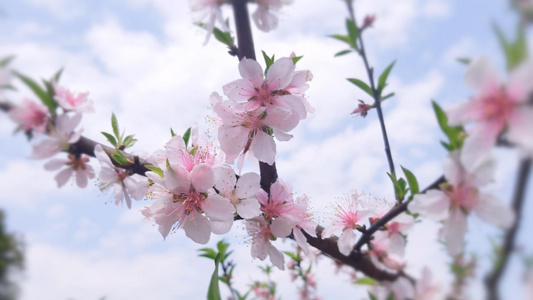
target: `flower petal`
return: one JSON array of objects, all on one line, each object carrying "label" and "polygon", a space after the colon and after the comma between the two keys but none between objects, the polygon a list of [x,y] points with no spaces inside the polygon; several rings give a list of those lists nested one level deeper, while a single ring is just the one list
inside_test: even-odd
[{"label": "flower petal", "polygon": [[513,211],[508,207],[504,205],[497,199],[491,195],[484,195],[480,197],[481,201],[474,207],[474,211],[479,218],[486,222],[506,229],[510,228],[513,224],[515,220],[515,215]]},{"label": "flower petal", "polygon": [[455,256],[458,255],[463,251],[464,245],[464,237],[466,230],[467,223],[466,216],[459,207],[451,209],[448,217],[444,225],[444,236],[449,255]]},{"label": "flower petal", "polygon": [[201,244],[205,244],[209,241],[211,232],[210,223],[208,219],[200,213],[194,210],[188,217],[183,220],[182,226],[185,230],[186,236],[190,238],[197,243]]},{"label": "flower petal", "polygon": [[337,243],[338,245],[339,251],[344,255],[348,256],[351,252],[356,242],[356,236],[352,229],[347,229],[342,232],[342,233],[339,238]]}]

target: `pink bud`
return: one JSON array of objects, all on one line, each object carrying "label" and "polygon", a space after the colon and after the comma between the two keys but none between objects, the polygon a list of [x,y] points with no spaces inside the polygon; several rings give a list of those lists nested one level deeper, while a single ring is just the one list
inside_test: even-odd
[{"label": "pink bud", "polygon": [[366,117],[367,114],[370,109],[374,107],[373,106],[365,103],[361,100],[359,100],[360,103],[357,107],[351,114],[359,114],[363,117]]}]

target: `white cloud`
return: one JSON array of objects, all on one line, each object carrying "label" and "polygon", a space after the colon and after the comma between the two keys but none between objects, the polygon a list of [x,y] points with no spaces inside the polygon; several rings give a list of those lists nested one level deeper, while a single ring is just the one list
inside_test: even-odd
[{"label": "white cloud", "polygon": [[74,0],[76,1],[68,0],[24,0],[31,5],[38,7],[43,8],[53,14],[57,17],[64,19],[71,20],[76,18],[81,15],[84,9],[85,5],[81,0]]}]

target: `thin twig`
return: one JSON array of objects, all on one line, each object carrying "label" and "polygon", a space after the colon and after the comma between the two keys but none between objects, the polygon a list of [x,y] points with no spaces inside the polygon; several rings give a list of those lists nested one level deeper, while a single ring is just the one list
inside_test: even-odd
[{"label": "thin twig", "polygon": [[515,214],[515,219],[512,227],[508,229],[505,235],[503,245],[501,250],[501,254],[498,258],[493,270],[486,278],[485,281],[487,293],[487,299],[492,300],[500,300],[499,290],[499,286],[504,273],[509,261],[510,256],[514,250],[516,235],[518,231],[522,215],[523,206],[526,194],[528,180],[531,169],[532,159],[528,158],[521,161],[518,172],[518,176],[513,197],[512,208]]},{"label": "thin twig", "polygon": [[[353,5],[351,0],[347,0],[346,2],[349,12],[350,18],[359,30],[358,38],[359,44],[359,53],[361,56],[364,63],[370,85],[372,91],[374,103],[374,107],[376,108],[381,129],[383,139],[384,143],[384,148],[388,163],[390,172],[390,174],[395,174],[395,169],[390,147],[388,138],[383,114],[381,106],[381,102],[379,98],[378,92],[375,86],[374,78],[373,73],[373,68],[369,66],[368,58],[367,58],[363,40],[362,36],[363,32],[357,25],[356,19],[354,14]],[[396,199],[399,200],[396,194],[395,194]]]}]

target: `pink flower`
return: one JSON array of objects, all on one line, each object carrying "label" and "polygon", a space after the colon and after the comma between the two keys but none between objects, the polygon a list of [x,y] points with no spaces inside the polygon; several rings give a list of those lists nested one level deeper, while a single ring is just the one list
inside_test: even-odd
[{"label": "pink flower", "polygon": [[473,210],[478,217],[487,222],[505,228],[510,227],[514,221],[514,214],[508,207],[504,206],[492,195],[480,193],[479,188],[490,182],[492,178],[493,162],[488,160],[477,164],[477,168],[469,174],[460,161],[460,151],[453,151],[444,161],[444,173],[447,183],[441,190],[430,190],[424,194],[416,194],[409,206],[409,210],[414,213],[418,213],[431,219],[438,221],[444,220],[444,238],[449,254],[456,256],[463,250],[464,236],[467,224],[466,215]]},{"label": "pink flower", "polygon": [[275,61],[270,67],[265,77],[263,74],[263,70],[257,61],[251,59],[243,58],[239,64],[239,71],[242,78],[232,82],[223,86],[224,94],[231,100],[240,103],[245,111],[253,110],[263,106],[267,108],[267,113],[270,113],[270,107],[282,107],[288,110],[292,116],[283,118],[288,121],[297,123],[289,127],[294,128],[300,120],[305,119],[307,115],[307,110],[304,101],[303,93],[308,87],[306,79],[311,79],[312,75],[308,70],[297,74],[294,71],[295,67],[292,58],[285,57]]},{"label": "pink flower", "polygon": [[106,154],[101,145],[97,145],[94,150],[95,156],[99,160],[101,167],[98,178],[99,180],[99,187],[101,191],[106,191],[112,187],[114,191],[115,204],[120,206],[123,202],[123,199],[126,199],[127,208],[131,208],[131,199],[140,200],[144,198],[148,190],[148,182],[146,178],[137,174],[127,174],[127,172],[122,169],[115,167],[112,163],[108,155]]},{"label": "pink flower", "polygon": [[252,238],[252,242],[251,253],[252,257],[257,258],[264,260],[268,255],[272,264],[277,267],[281,270],[284,270],[284,258],[282,253],[272,245],[270,241],[274,238],[271,232],[270,228],[268,224],[263,217],[257,217],[245,221],[246,228],[249,234]]},{"label": "pink flower", "polygon": [[67,159],[53,159],[48,162],[44,166],[46,170],[53,171],[58,169],[62,167],[67,167],[61,171],[57,174],[55,178],[57,182],[59,188],[65,185],[68,180],[72,177],[74,172],[76,176],[76,181],[77,185],[81,188],[85,188],[87,186],[88,180],[94,178],[94,171],[90,164],[86,164],[89,160],[88,156],[83,154],[80,158],[76,158],[73,154],[69,154]]},{"label": "pink flower", "polygon": [[78,113],[93,113],[94,111],[93,105],[91,101],[87,99],[88,93],[84,93],[74,94],[67,89],[63,87],[58,85],[54,85],[55,94],[54,98],[57,102],[64,110],[68,112],[72,111]]},{"label": "pink flower", "polygon": [[337,204],[336,209],[337,211],[335,217],[331,223],[326,227],[322,233],[322,237],[325,238],[332,236],[335,232],[342,231],[338,241],[339,251],[345,255],[349,255],[356,241],[356,235],[353,230],[357,229],[360,225],[368,219],[374,213],[369,204],[364,194],[360,194],[355,191],[353,191],[350,197]]},{"label": "pink flower", "polygon": [[[227,0],[189,0],[190,6],[192,11],[194,15],[194,22],[198,24],[204,24],[204,26],[207,31],[206,39],[205,40],[204,45],[207,44],[215,26],[215,22],[218,21],[218,24],[225,33],[230,31],[225,22],[220,8],[223,3],[227,2]],[[207,22],[204,21],[207,19]]]},{"label": "pink flower", "polygon": [[225,165],[213,168],[216,180],[215,187],[218,191],[220,195],[228,199],[234,205],[239,216],[245,219],[249,219],[260,215],[260,205],[255,196],[260,189],[260,177],[255,173],[246,173],[239,177],[238,182],[235,173],[231,167]]},{"label": "pink flower", "polygon": [[427,266],[422,269],[422,273],[420,279],[416,281],[415,291],[415,295],[414,299],[417,300],[440,299],[445,299],[445,295],[442,293],[442,289],[440,284],[434,282],[433,277],[431,271]]},{"label": "pink flower", "polygon": [[277,28],[278,22],[278,18],[270,11],[278,11],[282,5],[286,5],[292,3],[292,0],[256,0],[258,6],[256,10],[252,15],[252,17],[258,28],[263,31],[267,32],[273,29]]},{"label": "pink flower", "polygon": [[365,103],[361,100],[359,100],[360,104],[359,102],[358,106],[351,114],[358,114],[362,117],[365,118],[369,110],[373,108],[373,105],[370,105]]},{"label": "pink flower", "polygon": [[9,115],[12,120],[21,126],[24,131],[28,131],[33,130],[34,136],[38,136],[46,131],[46,127],[49,121],[47,109],[41,105],[32,101],[25,99],[23,105],[23,106],[16,107],[9,112]]},{"label": "pink flower", "polygon": [[270,132],[272,127],[275,136],[280,140],[286,140],[292,136],[285,133],[296,126],[295,122],[285,120],[285,118],[291,114],[281,107],[274,107],[267,114],[264,106],[251,111],[243,112],[239,112],[234,109],[235,102],[231,101],[223,101],[217,93],[213,93],[211,97],[213,109],[221,119],[222,123],[218,130],[218,137],[222,151],[226,154],[226,163],[233,163],[241,152],[245,154],[250,151],[259,160],[271,165],[275,162],[276,146]]},{"label": "pink flower", "polygon": [[211,232],[218,234],[227,233],[232,227],[235,210],[228,199],[216,194],[212,188],[215,184],[215,176],[211,166],[203,163],[194,166],[190,173],[179,165],[172,165],[164,170],[164,179],[152,172],[146,172],[147,176],[154,182],[149,190],[154,203],[142,211],[147,218],[153,218],[159,226],[159,230],[163,237],[167,236],[173,226],[182,227],[189,238],[198,243],[204,244],[209,241]]},{"label": "pink flower", "polygon": [[[379,265],[383,264],[387,268],[398,271],[403,269],[405,266],[405,262],[403,258],[403,253],[405,246],[405,241],[401,239],[401,244],[398,245],[399,240],[391,239],[389,235],[385,232],[378,232],[374,234],[374,238],[371,242],[372,247],[369,251],[371,258],[375,265]],[[401,254],[397,253],[401,251]]]},{"label": "pink flower", "polygon": [[533,151],[533,108],[527,105],[528,98],[533,90],[533,62],[529,61],[515,68],[510,75],[506,85],[501,85],[496,71],[488,59],[483,57],[471,62],[466,74],[466,84],[472,89],[478,93],[478,95],[448,111],[448,116],[450,125],[460,125],[476,121],[476,125],[469,130],[469,136],[464,142],[461,161],[468,170],[472,170],[490,151],[495,144],[498,137],[503,131],[507,129],[507,139],[528,151]]},{"label": "pink flower", "polygon": [[81,131],[73,131],[81,121],[81,114],[77,114],[73,116],[64,114],[59,116],[55,120],[54,125],[51,125],[47,135],[53,139],[47,139],[33,146],[32,158],[41,159],[50,157],[62,151],[66,151],[69,149],[70,145],[78,141],[81,135]]}]

